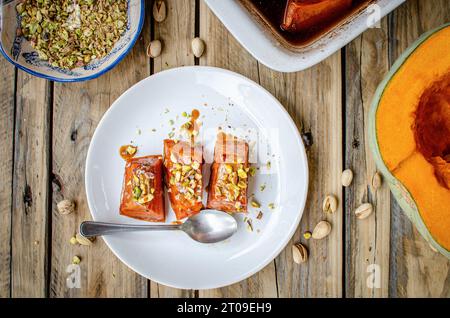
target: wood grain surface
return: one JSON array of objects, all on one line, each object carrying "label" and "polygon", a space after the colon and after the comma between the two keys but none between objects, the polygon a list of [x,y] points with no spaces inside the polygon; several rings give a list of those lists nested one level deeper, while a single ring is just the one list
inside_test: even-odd
[{"label": "wood grain surface", "polygon": [[[368,145],[367,128],[367,119],[372,97],[378,85],[389,70],[388,53],[388,23],[386,18],[381,21],[379,28],[370,29],[348,45],[345,51],[346,81],[345,136],[345,169],[349,168],[355,172],[352,186],[345,188],[346,226],[346,297],[387,297],[389,280],[390,190],[385,182],[380,189],[374,189],[372,185],[372,179],[377,170]],[[364,220],[358,220],[353,213],[357,207],[366,202],[372,203],[376,212]],[[380,275],[380,280],[376,282],[379,288],[368,288],[369,275],[374,268]]]},{"label": "wood grain surface", "polygon": [[11,227],[13,176],[14,146],[13,139],[14,135],[15,85],[15,69],[5,59],[0,58],[0,68],[2,71],[0,74],[0,143],[0,174],[2,181],[0,184],[0,237],[0,260],[0,297],[9,297],[11,289]]},{"label": "wood grain surface", "polygon": [[[2,179],[0,186],[0,297],[271,297],[450,297],[450,261],[432,251],[397,205],[386,184],[375,190],[370,184],[376,168],[367,143],[367,115],[375,89],[396,59],[420,34],[450,20],[450,2],[446,0],[410,0],[380,22],[380,26],[368,30],[344,48],[317,65],[303,72],[284,74],[269,69],[253,58],[235,39],[201,0],[165,0],[168,10],[167,19],[159,24],[151,19],[153,1],[147,0],[144,30],[132,51],[118,66],[101,77],[87,82],[66,84],[47,82],[15,69],[4,59],[0,57],[0,119],[0,175]],[[91,246],[70,245],[69,241],[82,221],[90,218],[84,187],[85,160],[90,141],[98,122],[114,100],[135,83],[150,75],[167,69],[189,65],[217,66],[237,72],[255,81],[271,92],[283,105],[294,120],[306,143],[309,163],[309,195],[302,221],[293,238],[279,256],[261,271],[246,280],[224,288],[209,290],[178,290],[149,281],[135,273],[117,259],[100,238]],[[333,228],[330,236],[321,241],[305,240],[302,235],[324,219],[329,221]],[[81,257],[81,288],[67,288],[68,268],[74,255]],[[309,248],[310,258],[306,264],[298,265],[293,262],[291,247],[295,242],[301,242]],[[327,215],[322,212],[322,202],[327,193],[339,197],[339,209],[333,214]],[[356,220],[354,209],[364,202],[372,202],[376,212],[368,219]],[[198,35],[206,42],[206,50],[202,58],[195,58],[191,51],[191,40]],[[159,58],[149,59],[145,52],[150,40],[162,40],[163,50]],[[55,206],[63,199],[76,201],[76,213],[60,216]],[[353,169],[354,179],[351,187],[343,188],[340,180],[342,169]],[[381,276],[379,281],[372,281],[374,269]]]},{"label": "wood grain surface", "polygon": [[49,207],[49,178],[50,156],[50,127],[49,123],[51,114],[51,83],[20,71],[17,75],[17,87],[15,124],[14,165],[12,193],[11,252],[11,292],[13,297],[44,297],[48,295],[48,273]]}]

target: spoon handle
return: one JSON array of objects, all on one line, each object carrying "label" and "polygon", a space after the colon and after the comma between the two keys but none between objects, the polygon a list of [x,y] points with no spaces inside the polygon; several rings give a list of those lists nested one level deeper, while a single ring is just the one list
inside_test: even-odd
[{"label": "spoon handle", "polygon": [[173,230],[180,230],[180,224],[152,225],[140,225],[124,224],[101,222],[89,221],[85,221],[80,224],[80,234],[86,237],[98,236],[112,234],[122,232],[150,231]]}]

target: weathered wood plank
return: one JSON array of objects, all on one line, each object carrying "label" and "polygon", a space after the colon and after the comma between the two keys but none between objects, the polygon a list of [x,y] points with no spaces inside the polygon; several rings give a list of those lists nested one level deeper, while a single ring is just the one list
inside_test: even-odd
[{"label": "weathered wood plank", "polygon": [[[70,245],[69,239],[76,233],[81,222],[90,218],[85,192],[84,173],[86,156],[92,135],[101,117],[118,96],[134,84],[149,75],[150,66],[145,50],[150,34],[150,26],[147,20],[139,39],[130,53],[116,68],[97,79],[88,82],[65,84],[56,83],[54,91],[53,138],[53,177],[52,181],[53,191],[52,214],[52,258],[50,284],[50,297],[148,297],[148,281],[128,268],[116,258],[100,237],[91,247]],[[67,288],[66,279],[69,275],[66,270],[74,255],[80,256],[81,288]],[[60,215],[56,209],[56,204],[63,199],[76,201],[77,211],[69,215]]]},{"label": "weathered wood plank", "polygon": [[32,76],[19,70],[17,80],[17,90],[16,95],[17,101],[15,127],[12,225],[12,297],[45,297],[48,292],[47,288],[48,244],[48,212],[50,149],[50,118],[51,108],[49,104],[50,98],[50,83]]},{"label": "weathered wood plank", "polygon": [[[432,251],[426,242],[403,213],[392,196],[391,242],[390,265],[390,297],[450,297],[450,261],[444,257]],[[421,34],[442,24],[450,21],[450,2],[445,0],[426,1],[422,0],[410,0],[391,15],[390,28],[390,60],[391,64]]]},{"label": "weathered wood plank", "polygon": [[[195,30],[196,16],[195,12],[196,1],[188,0],[166,0],[167,12],[167,18],[161,23],[154,21],[154,39],[160,40],[163,44],[163,50],[161,55],[153,60],[153,72],[155,73],[175,67],[193,65],[195,64],[195,59],[191,51],[191,42],[195,35]],[[152,282],[151,281],[150,297],[154,298],[179,297],[195,297],[195,291],[191,290],[183,290],[172,288]]]},{"label": "weathered wood plank", "polygon": [[[345,189],[346,227],[346,297],[388,297],[389,281],[390,192],[386,183],[378,191],[371,186],[371,181],[376,171],[376,167],[368,146],[367,129],[367,120],[373,94],[387,72],[389,67],[388,54],[388,27],[387,18],[381,21],[381,27],[368,30],[346,47],[346,109],[345,168],[349,168],[355,173],[352,185]],[[360,205],[367,202],[372,203],[376,212],[366,220],[357,220],[353,211]],[[368,283],[369,277],[376,280]]]},{"label": "weathered wood plank", "polygon": [[9,297],[11,292],[11,243],[11,224],[12,202],[12,183],[13,161],[13,155],[14,151],[13,147],[15,100],[15,68],[2,57],[0,57],[0,68],[2,71],[0,75],[0,137],[0,174],[2,181],[0,184],[0,248],[0,298]]},{"label": "weathered wood plank", "polygon": [[[343,292],[342,285],[343,238],[342,233],[343,226],[342,197],[342,189],[340,183],[340,176],[342,169],[342,120],[341,53],[338,52],[321,63],[303,72],[288,74],[278,73],[260,65],[260,72],[261,84],[271,92],[286,108],[296,123],[300,131],[311,134],[313,145],[308,148],[309,174],[309,193],[307,203],[300,226],[291,242],[277,258],[276,263],[278,288],[280,297],[341,297]],[[333,228],[332,232],[326,239],[315,241],[311,240],[305,241],[301,235],[306,231],[312,231],[315,225],[322,220],[327,220],[331,223]],[[310,252],[310,258],[307,263],[300,266],[293,262],[291,248],[292,244],[301,240],[308,248]],[[339,198],[339,209],[332,215],[324,215],[322,211],[322,202],[324,197],[331,193]]]}]

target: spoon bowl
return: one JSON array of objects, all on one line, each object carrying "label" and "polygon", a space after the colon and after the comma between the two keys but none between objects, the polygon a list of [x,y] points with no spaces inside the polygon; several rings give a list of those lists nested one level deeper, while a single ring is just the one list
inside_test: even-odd
[{"label": "spoon bowl", "polygon": [[217,210],[206,210],[187,219],[179,228],[193,239],[202,243],[213,243],[225,240],[232,236],[237,230],[237,222],[231,215]]},{"label": "spoon bowl", "polygon": [[227,239],[233,235],[237,230],[237,221],[230,214],[216,210],[204,210],[199,213],[190,217],[183,224],[174,224],[156,225],[152,224],[146,225],[136,225],[112,223],[89,221],[82,222],[80,226],[80,234],[86,237],[90,237],[106,235],[111,235],[117,233],[127,232],[146,231],[181,230],[194,240],[203,243],[216,243]]}]

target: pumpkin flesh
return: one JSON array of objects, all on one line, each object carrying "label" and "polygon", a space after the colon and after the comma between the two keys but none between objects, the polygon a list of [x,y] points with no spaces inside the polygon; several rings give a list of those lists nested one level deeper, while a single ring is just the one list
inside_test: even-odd
[{"label": "pumpkin flesh", "polygon": [[398,70],[387,85],[382,95],[376,114],[376,131],[378,144],[383,161],[392,174],[399,180],[408,191],[414,200],[424,222],[434,239],[445,249],[450,250],[450,57],[450,26],[435,33],[419,45]]}]

